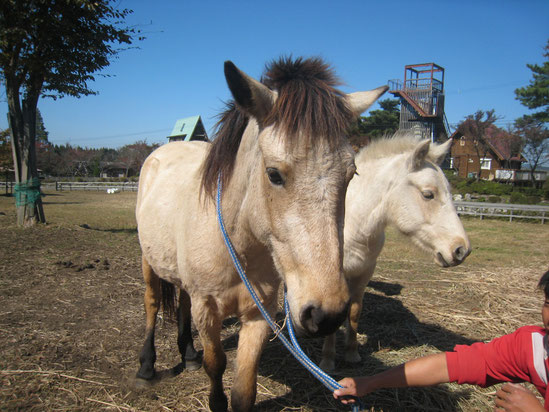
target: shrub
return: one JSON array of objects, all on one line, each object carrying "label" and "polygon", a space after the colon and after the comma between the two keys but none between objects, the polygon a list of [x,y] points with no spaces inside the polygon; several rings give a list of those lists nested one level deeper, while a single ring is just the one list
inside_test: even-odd
[{"label": "shrub", "polygon": [[510,203],[515,204],[524,204],[525,202],[525,197],[521,192],[517,191],[513,191],[510,196]]},{"label": "shrub", "polygon": [[549,200],[549,180],[547,180],[544,185],[541,191],[542,193],[541,195],[547,200]]},{"label": "shrub", "polygon": [[537,195],[532,195],[530,196],[526,196],[525,198],[526,204],[532,205],[540,203],[541,199],[541,197]]},{"label": "shrub", "polygon": [[500,203],[501,201],[501,197],[499,196],[493,196],[493,195],[488,197],[488,202],[491,203]]}]

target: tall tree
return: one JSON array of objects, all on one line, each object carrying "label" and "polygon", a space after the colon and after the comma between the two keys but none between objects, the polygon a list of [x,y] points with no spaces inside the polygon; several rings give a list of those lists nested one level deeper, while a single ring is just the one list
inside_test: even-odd
[{"label": "tall tree", "polygon": [[541,110],[532,114],[523,116],[522,118],[517,120],[517,125],[520,126],[528,123],[532,125],[534,121],[542,123],[549,123],[549,40],[544,48],[545,52],[543,55],[547,60],[542,65],[534,64],[527,64],[527,66],[532,72],[533,77],[529,85],[515,90],[516,99],[523,105],[532,110],[540,109]]},{"label": "tall tree", "polygon": [[1,173],[0,177],[5,180],[6,184],[5,189],[5,194],[8,195],[8,182],[9,178],[10,168],[12,164],[11,148],[10,139],[10,129],[0,130],[0,173]]},{"label": "tall tree", "polygon": [[36,141],[41,142],[48,142],[48,137],[49,133],[47,131],[45,127],[43,118],[39,109],[37,109],[36,116]]},{"label": "tall tree", "polygon": [[19,225],[30,226],[39,221],[45,221],[40,194],[40,182],[38,178],[35,146],[36,136],[37,103],[40,96],[55,98],[67,96],[79,97],[97,93],[88,87],[88,82],[95,80],[94,74],[111,64],[109,60],[120,52],[119,45],[132,43],[136,34],[134,30],[123,26],[124,19],[132,12],[126,9],[116,9],[117,2],[110,0],[1,0],[0,5],[0,80],[4,82],[8,102],[9,118],[16,183],[16,197],[17,221]]},{"label": "tall tree", "polygon": [[392,99],[388,98],[377,102],[381,108],[377,110],[371,110],[368,114],[368,116],[360,117],[350,132],[350,140],[352,145],[357,149],[366,144],[372,139],[378,138],[383,136],[392,134],[398,130],[400,117],[400,103],[398,99]]},{"label": "tall tree", "polygon": [[483,110],[479,110],[475,113],[466,117],[458,126],[458,130],[463,137],[471,143],[479,160],[478,171],[476,179],[479,180],[480,178],[482,167],[482,159],[486,158],[490,145],[487,133],[488,129],[493,126],[496,121],[501,118],[495,115],[495,110],[492,109],[485,112]]},{"label": "tall tree", "polygon": [[532,110],[540,110],[531,114],[527,114],[515,120],[515,124],[518,134],[521,138],[523,147],[522,152],[530,166],[532,184],[536,186],[535,173],[536,169],[549,161],[549,131],[547,127],[549,120],[549,39],[544,49],[545,53],[542,55],[547,59],[542,65],[534,64],[527,64],[527,66],[532,72],[533,77],[528,86],[521,88],[515,90],[516,97],[523,105]]},{"label": "tall tree", "polygon": [[388,99],[379,101],[380,110],[373,110],[369,112],[369,116],[360,118],[359,128],[360,132],[367,135],[371,138],[376,138],[394,133],[398,130],[400,116],[399,99]]}]

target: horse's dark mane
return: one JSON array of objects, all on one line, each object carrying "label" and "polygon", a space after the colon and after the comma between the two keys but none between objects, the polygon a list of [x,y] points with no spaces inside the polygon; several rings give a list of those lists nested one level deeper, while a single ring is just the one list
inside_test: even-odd
[{"label": "horse's dark mane", "polygon": [[226,105],[226,109],[218,116],[218,120],[215,126],[215,139],[210,148],[208,155],[203,164],[202,179],[202,190],[213,197],[216,189],[218,175],[221,171],[224,185],[231,175],[242,136],[248,124],[248,116],[237,108],[234,101],[229,101]]},{"label": "horse's dark mane", "polygon": [[[284,57],[267,65],[261,82],[279,94],[271,111],[263,121],[263,125],[272,125],[288,138],[289,148],[297,141],[298,136],[310,140],[304,143],[313,146],[315,139],[326,141],[332,148],[348,128],[354,116],[346,103],[345,94],[335,88],[340,84],[331,67],[319,58],[297,59],[293,60],[289,57]],[[248,123],[248,116],[231,100],[218,118],[214,140],[203,166],[202,187],[205,193],[214,196],[218,173],[222,173],[224,184],[228,181],[232,173],[239,145],[244,131]]]}]

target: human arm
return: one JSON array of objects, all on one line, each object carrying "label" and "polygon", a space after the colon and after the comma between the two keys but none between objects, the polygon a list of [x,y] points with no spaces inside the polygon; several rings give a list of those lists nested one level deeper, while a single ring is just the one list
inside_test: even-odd
[{"label": "human arm", "polygon": [[445,353],[437,353],[437,354],[425,356],[405,363],[375,375],[351,378],[345,378],[339,382],[344,388],[334,390],[333,396],[345,404],[355,402],[346,396],[352,396],[360,397],[379,389],[386,388],[395,388],[417,386],[429,386],[441,383],[449,382],[449,378]]},{"label": "human arm", "polygon": [[534,394],[530,390],[519,384],[515,384],[507,383],[500,388],[496,393],[495,408],[495,412],[543,412],[545,409]]}]

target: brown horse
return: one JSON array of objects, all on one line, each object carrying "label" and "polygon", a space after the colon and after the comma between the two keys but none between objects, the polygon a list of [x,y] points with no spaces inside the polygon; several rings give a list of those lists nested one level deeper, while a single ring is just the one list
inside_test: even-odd
[{"label": "brown horse", "polygon": [[350,122],[386,91],[386,87],[346,95],[336,89],[337,81],[331,69],[319,59],[282,59],[269,65],[260,83],[242,72],[231,62],[225,62],[225,76],[235,102],[221,117],[216,138],[212,145],[201,142],[174,142],[160,147],[147,158],[141,172],[136,212],[145,281],[146,337],[140,360],[139,379],[151,380],[155,373],[154,329],[160,302],[173,293],[174,287],[161,287],[170,284],[180,289],[179,324],[179,347],[184,363],[197,359],[190,333],[190,312],[195,323],[204,349],[203,364],[211,383],[209,406],[214,411],[224,411],[229,407],[221,383],[227,360],[220,341],[221,321],[230,316],[238,316],[241,324],[230,403],[234,411],[249,411],[255,402],[258,361],[269,331],[268,327],[234,269],[218,227],[213,199],[218,175],[222,176],[224,222],[241,262],[263,303],[273,316],[277,306],[277,294],[281,280],[285,283],[292,318],[297,330],[307,335],[318,336],[334,332],[347,316],[350,295],[343,272],[343,229],[346,187],[355,173],[354,154],[345,137]]}]

